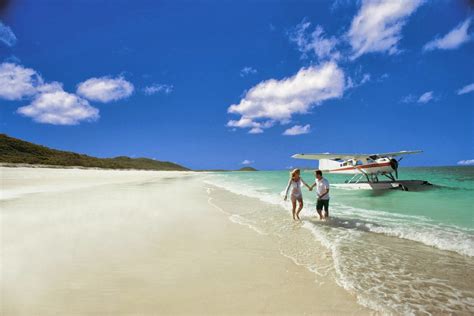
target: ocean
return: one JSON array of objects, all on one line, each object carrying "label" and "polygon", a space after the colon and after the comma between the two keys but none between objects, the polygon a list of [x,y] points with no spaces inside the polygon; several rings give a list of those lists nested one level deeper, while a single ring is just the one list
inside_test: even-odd
[{"label": "ocean", "polygon": [[[290,202],[283,202],[282,193],[288,181],[289,171],[227,172],[209,174],[206,180],[209,184],[237,194],[258,199],[264,202],[265,207],[248,210],[239,209],[237,200],[230,203],[221,202],[232,221],[249,227],[259,234],[272,235],[281,240],[281,253],[318,275],[334,277],[339,285],[357,296],[359,303],[382,313],[409,314],[431,313],[473,314],[474,308],[474,167],[417,167],[413,168],[399,168],[400,179],[426,180],[433,184],[427,190],[406,192],[396,190],[382,191],[350,190],[336,187],[338,183],[343,183],[347,176],[328,174],[324,175],[331,182],[330,221],[323,222],[316,219],[315,206],[316,194],[305,189],[303,193],[305,205],[301,215],[302,221],[294,223],[291,219]],[[314,183],[313,171],[302,171],[302,178],[309,183]]]}]

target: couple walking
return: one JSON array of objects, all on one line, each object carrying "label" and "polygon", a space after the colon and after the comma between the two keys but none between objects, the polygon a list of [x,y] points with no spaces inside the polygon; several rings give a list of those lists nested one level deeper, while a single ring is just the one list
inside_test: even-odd
[{"label": "couple walking", "polygon": [[[287,201],[288,193],[291,187],[291,192],[290,197],[292,204],[292,212],[294,220],[300,219],[299,214],[303,207],[303,198],[301,188],[303,183],[311,192],[316,185],[317,201],[316,210],[321,220],[325,220],[329,215],[329,183],[327,179],[323,178],[322,173],[319,169],[315,171],[315,183],[310,186],[300,177],[300,169],[294,169],[290,174],[290,178],[285,192],[285,196],[284,200]],[[298,209],[296,212],[297,200],[299,204]],[[324,213],[322,212],[324,207]]]}]

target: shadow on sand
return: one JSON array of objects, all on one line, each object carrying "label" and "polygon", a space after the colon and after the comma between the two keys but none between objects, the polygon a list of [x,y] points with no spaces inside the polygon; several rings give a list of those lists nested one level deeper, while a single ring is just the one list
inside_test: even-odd
[{"label": "shadow on sand", "polygon": [[310,223],[314,225],[323,226],[333,228],[342,228],[349,229],[366,232],[371,232],[369,227],[381,227],[381,225],[374,222],[358,219],[352,219],[332,216],[327,219],[329,220],[324,221],[314,218],[307,218],[303,220]]}]

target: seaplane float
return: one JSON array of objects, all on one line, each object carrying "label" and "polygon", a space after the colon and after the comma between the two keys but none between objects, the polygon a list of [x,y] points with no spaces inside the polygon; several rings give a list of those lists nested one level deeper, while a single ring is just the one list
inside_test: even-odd
[{"label": "seaplane float", "polygon": [[[336,154],[328,153],[306,154],[295,154],[291,158],[314,160],[319,160],[319,169],[325,173],[342,174],[350,174],[354,176],[340,184],[335,184],[336,187],[351,189],[369,189],[376,190],[397,189],[405,191],[417,190],[421,190],[432,184],[427,181],[421,180],[398,180],[398,170],[399,164],[405,155],[417,154],[423,152],[419,150],[414,151],[403,151],[386,153],[370,154]],[[385,178],[388,180],[380,180]]]}]

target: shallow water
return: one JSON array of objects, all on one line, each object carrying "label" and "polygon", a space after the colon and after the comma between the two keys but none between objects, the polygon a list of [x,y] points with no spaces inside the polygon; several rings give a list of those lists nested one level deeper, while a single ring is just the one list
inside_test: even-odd
[{"label": "shallow water", "polygon": [[[331,190],[331,221],[321,222],[314,218],[315,197],[312,192],[304,191],[305,207],[302,213],[303,221],[295,226],[289,213],[289,203],[282,201],[281,192],[285,187],[288,177],[288,171],[216,173],[205,178],[209,183],[239,194],[257,198],[267,203],[267,208],[231,214],[231,220],[254,229],[257,233],[272,234],[281,238],[282,254],[305,266],[316,274],[333,275],[341,287],[357,294],[360,303],[379,311],[408,314],[425,312],[438,314],[443,313],[470,314],[474,312],[474,219],[472,206],[474,189],[474,167],[442,167],[438,168],[405,168],[400,170],[400,179],[424,179],[435,185],[430,190],[417,192],[389,191],[381,193],[370,191],[346,190],[333,186]],[[327,175],[331,184],[342,183],[346,177]],[[307,182],[311,182],[313,173],[305,172],[301,175]],[[298,242],[285,245],[288,235]],[[236,206],[226,205],[230,213],[236,210]],[[331,265],[324,262],[331,259]]]}]

